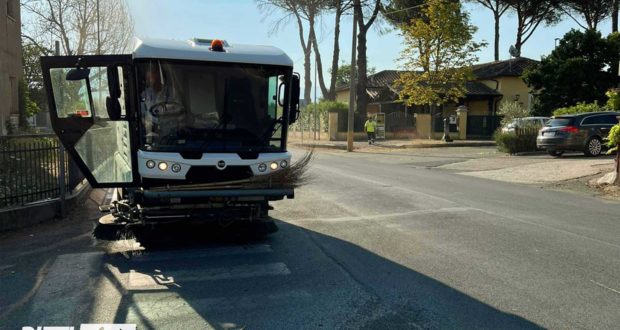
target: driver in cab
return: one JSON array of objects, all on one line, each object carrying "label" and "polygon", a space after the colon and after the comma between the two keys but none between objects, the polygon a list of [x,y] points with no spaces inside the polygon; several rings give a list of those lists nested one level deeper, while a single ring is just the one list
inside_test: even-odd
[{"label": "driver in cab", "polygon": [[160,136],[174,135],[180,128],[184,111],[184,107],[178,97],[171,81],[166,84],[165,78],[160,66],[154,63],[148,66],[145,75],[145,87],[142,93],[143,113],[143,120],[146,131],[147,143],[152,143]]}]

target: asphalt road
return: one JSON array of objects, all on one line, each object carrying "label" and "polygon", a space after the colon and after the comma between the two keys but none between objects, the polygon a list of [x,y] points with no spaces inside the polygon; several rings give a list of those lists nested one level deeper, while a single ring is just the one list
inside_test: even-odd
[{"label": "asphalt road", "polygon": [[312,182],[297,190],[295,199],[276,203],[272,215],[281,230],[259,241],[214,233],[211,227],[179,227],[163,230],[136,251],[140,243],[131,238],[107,244],[89,238],[90,223],[97,215],[94,207],[104,197],[96,192],[81,212],[65,222],[47,225],[33,235],[27,230],[0,237],[0,292],[0,329],[40,325],[77,326],[81,323],[137,323],[139,329],[181,329],[204,328],[229,329],[306,329],[358,328],[373,329],[432,328],[617,328],[620,321],[620,204],[577,194],[545,190],[538,187],[489,181],[434,168],[439,165],[481,156],[466,148],[436,155],[431,151],[409,154],[347,154],[340,152],[318,152],[311,168]]}]

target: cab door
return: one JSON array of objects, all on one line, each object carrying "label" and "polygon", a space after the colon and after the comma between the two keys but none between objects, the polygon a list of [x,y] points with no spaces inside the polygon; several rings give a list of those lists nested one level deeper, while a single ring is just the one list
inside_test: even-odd
[{"label": "cab door", "polygon": [[41,62],[45,88],[47,93],[52,126],[59,139],[87,179],[93,188],[138,186],[139,178],[136,163],[136,144],[137,138],[135,120],[135,89],[131,55],[106,55],[104,56],[58,56],[41,58]]}]

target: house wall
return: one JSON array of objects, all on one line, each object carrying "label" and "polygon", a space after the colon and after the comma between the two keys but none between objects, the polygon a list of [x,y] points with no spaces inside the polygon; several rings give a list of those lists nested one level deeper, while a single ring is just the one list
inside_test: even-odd
[{"label": "house wall", "polygon": [[18,84],[22,74],[21,49],[21,28],[19,0],[0,0],[0,135],[6,135],[6,122],[10,121],[10,116],[18,114]]},{"label": "house wall", "polygon": [[342,91],[337,91],[336,94],[336,101],[349,104],[350,99],[349,90],[344,90]]},{"label": "house wall", "polygon": [[468,110],[468,115],[492,115],[492,109],[489,109],[489,105],[487,100],[481,100],[479,101],[470,101],[466,102],[466,103]]},{"label": "house wall", "polygon": [[[495,79],[499,82],[498,91],[504,96],[503,100],[516,100],[528,109],[531,109],[530,98],[530,89],[525,83],[521,77],[499,77]],[[491,88],[495,89],[497,84],[495,81],[489,80],[482,80],[480,81]]]}]

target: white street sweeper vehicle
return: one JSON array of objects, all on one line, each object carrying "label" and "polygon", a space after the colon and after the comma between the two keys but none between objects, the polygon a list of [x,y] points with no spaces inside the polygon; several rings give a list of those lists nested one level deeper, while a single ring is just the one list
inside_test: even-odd
[{"label": "white street sweeper vehicle", "polygon": [[299,116],[299,76],[293,73],[293,62],[284,52],[274,47],[229,44],[225,41],[196,38],[188,41],[168,40],[137,40],[133,53],[125,55],[67,56],[42,57],[41,61],[53,128],[65,148],[94,188],[117,188],[116,198],[111,205],[100,208],[109,215],[102,218],[113,224],[142,225],[181,221],[235,219],[259,220],[266,219],[270,201],[294,197],[294,188],[299,175],[291,165],[291,155],[287,150],[287,129]]}]

